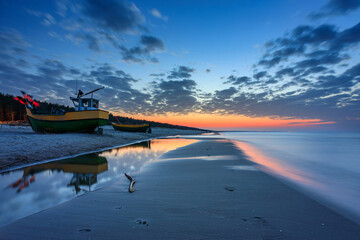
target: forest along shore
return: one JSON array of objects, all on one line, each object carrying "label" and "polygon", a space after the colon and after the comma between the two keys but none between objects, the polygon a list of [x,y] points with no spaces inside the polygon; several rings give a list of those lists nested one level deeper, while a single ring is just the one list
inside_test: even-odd
[{"label": "forest along shore", "polygon": [[206,132],[199,130],[188,130],[161,128],[152,128],[152,133],[133,133],[116,131],[110,126],[105,126],[103,135],[88,134],[80,133],[52,134],[40,134],[34,133],[30,126],[18,126],[0,125],[0,171],[28,164],[52,159],[65,157],[92,151],[100,150],[104,148],[114,147],[148,139],[168,136],[183,135],[196,135]]}]

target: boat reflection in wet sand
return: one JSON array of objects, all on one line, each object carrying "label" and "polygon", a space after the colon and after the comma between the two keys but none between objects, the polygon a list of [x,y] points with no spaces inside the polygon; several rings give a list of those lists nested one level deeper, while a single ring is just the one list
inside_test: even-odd
[{"label": "boat reflection in wet sand", "polygon": [[[73,177],[71,178],[70,183],[66,186],[73,186],[77,194],[82,190],[80,186],[87,186],[89,191],[91,191],[91,185],[97,183],[97,175],[108,170],[108,163],[105,157],[99,156],[99,153],[95,153],[59,161],[36,165],[24,168],[23,176],[15,182],[8,187],[17,188],[17,192],[21,192],[22,189],[29,187],[31,183],[35,181],[35,174],[45,171],[61,171],[65,173],[73,173]],[[88,190],[82,189],[86,191]]]}]

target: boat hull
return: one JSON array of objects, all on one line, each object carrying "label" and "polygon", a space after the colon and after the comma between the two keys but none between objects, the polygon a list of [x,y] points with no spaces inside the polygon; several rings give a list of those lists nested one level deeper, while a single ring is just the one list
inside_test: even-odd
[{"label": "boat hull", "polygon": [[72,112],[68,112],[63,115],[54,115],[34,114],[28,109],[26,109],[28,118],[32,128],[35,132],[50,133],[55,133],[78,132],[85,132],[90,133],[94,132],[95,128],[97,127],[106,125],[108,122],[108,118],[109,114],[107,111],[99,110],[84,111]]},{"label": "boat hull", "polygon": [[147,132],[150,127],[150,125],[149,124],[137,125],[132,125],[118,124],[112,123],[112,125],[115,130],[129,132]]}]

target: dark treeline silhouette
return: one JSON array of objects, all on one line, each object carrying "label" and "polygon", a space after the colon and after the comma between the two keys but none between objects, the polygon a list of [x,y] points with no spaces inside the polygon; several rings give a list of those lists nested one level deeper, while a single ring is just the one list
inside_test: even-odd
[{"label": "dark treeline silhouette", "polygon": [[0,121],[11,121],[22,120],[26,120],[26,115],[24,105],[23,105],[19,102],[13,99],[14,96],[0,93]]},{"label": "dark treeline silhouette", "polygon": [[202,129],[201,129],[190,127],[175,125],[168,124],[166,123],[162,123],[151,121],[134,119],[134,118],[125,117],[117,116],[115,117],[111,114],[110,113],[109,120],[111,122],[118,123],[117,118],[121,124],[150,124],[151,127],[155,127],[170,128],[174,129],[191,130],[204,130]]},{"label": "dark treeline silhouette", "polygon": [[[14,96],[8,94],[4,94],[0,93],[0,121],[23,121],[23,120],[27,121],[25,109],[24,105],[14,99]],[[189,130],[203,130],[201,129],[189,127],[156,122],[152,121],[142,120],[132,118],[117,116],[118,120],[123,124],[149,124],[153,127],[158,127],[178,129]],[[37,109],[37,113],[50,113],[52,109],[62,109],[66,111],[74,111],[73,107],[66,106],[57,104],[49,103],[45,101],[37,101],[41,104]],[[114,116],[110,113],[109,120],[109,125],[112,122],[116,123],[118,122]]]},{"label": "dark treeline silhouette", "polygon": [[[0,121],[12,121],[27,120],[26,116],[25,107],[24,105],[14,99],[14,96],[8,94],[4,94],[0,93]],[[62,109],[66,111],[72,111],[75,109],[70,107],[57,104],[49,103],[45,101],[39,101],[40,105],[37,109],[37,113],[48,113],[53,109]]]}]

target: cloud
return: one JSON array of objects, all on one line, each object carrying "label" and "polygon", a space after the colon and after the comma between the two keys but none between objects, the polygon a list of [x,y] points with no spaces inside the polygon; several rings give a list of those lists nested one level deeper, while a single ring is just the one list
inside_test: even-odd
[{"label": "cloud", "polygon": [[[65,37],[76,45],[78,45],[82,43],[85,43],[90,50],[97,52],[101,52],[100,43],[99,39],[98,39],[96,34],[92,33],[77,32],[79,33],[71,34],[67,34]],[[57,37],[59,36],[54,36]]]},{"label": "cloud", "polygon": [[148,36],[144,35],[142,36],[141,37],[141,41],[140,43],[145,46],[145,48],[149,50],[150,51],[163,51],[165,48],[165,46],[163,42],[158,38],[152,36]]},{"label": "cloud", "polygon": [[94,35],[88,34],[82,34],[84,35],[79,35],[79,37],[83,39],[87,44],[89,49],[90,49],[97,52],[101,52],[100,48],[99,41]]},{"label": "cloud", "polygon": [[338,15],[346,15],[353,11],[357,10],[360,6],[360,1],[358,0],[329,0],[327,4],[324,6],[318,11],[313,12],[309,14],[308,18],[315,20],[325,17],[333,16]]},{"label": "cloud", "polygon": [[46,26],[49,27],[53,25],[56,25],[57,23],[55,19],[51,14],[47,13],[43,13],[38,11],[34,11],[30,9],[26,9],[26,12],[31,15],[42,19],[42,21],[41,23]]},{"label": "cloud", "polygon": [[267,77],[267,72],[265,71],[261,71],[259,72],[254,74],[253,77],[258,80],[265,77],[266,75]]},{"label": "cloud", "polygon": [[248,76],[236,77],[232,75],[231,75],[227,78],[228,80],[224,82],[225,84],[229,83],[235,85],[241,85],[245,83],[247,83],[251,81],[251,78],[247,77]]},{"label": "cloud", "polygon": [[153,105],[154,103],[156,113],[162,114],[167,113],[180,113],[184,114],[195,111],[200,104],[196,97],[196,89],[197,85],[194,80],[184,79],[179,81],[175,80],[171,80],[167,81],[163,80],[159,82],[153,83],[152,99]]},{"label": "cloud", "polygon": [[0,33],[0,49],[3,49],[16,46],[20,49],[21,48],[25,47],[29,47],[32,45],[24,40],[22,35],[17,31],[13,29],[9,29],[9,30],[1,32]]},{"label": "cloud", "polygon": [[45,59],[38,67],[38,71],[41,75],[46,76],[51,76],[52,78],[56,78],[61,77],[67,73],[68,72],[68,68],[62,63],[59,61],[55,60]]},{"label": "cloud", "polygon": [[338,76],[334,75],[323,75],[318,77],[319,81],[317,85],[318,88],[324,88],[329,89],[335,93],[339,93],[342,91],[350,91],[352,86],[353,87],[358,83],[360,83],[360,64],[357,64],[348,69]]},{"label": "cloud", "polygon": [[153,53],[157,53],[161,52],[165,50],[165,46],[163,42],[159,39],[155,37],[143,35],[144,36],[141,36],[140,44],[137,46],[130,48],[128,48],[122,45],[115,45],[120,51],[123,57],[122,59],[127,62],[145,63],[145,60],[149,62],[156,63],[158,62],[158,59],[152,56]]},{"label": "cloud", "polygon": [[20,67],[0,62],[0,84],[5,87],[1,90],[15,95],[19,93],[19,89],[25,89],[28,93],[34,95],[35,99],[59,103],[68,105],[72,105],[68,98],[74,94],[76,85],[85,92],[104,86],[107,88],[96,93],[96,97],[101,100],[101,106],[111,111],[119,111],[134,114],[140,113],[145,114],[153,114],[157,109],[150,103],[151,95],[133,88],[132,84],[138,81],[128,74],[108,64],[94,64],[91,71],[82,71],[78,69],[68,67],[58,60],[51,59],[41,60],[38,66],[38,72],[33,74],[26,72]]},{"label": "cloud", "polygon": [[173,69],[167,77],[169,79],[176,79],[189,78],[193,75],[190,74],[193,73],[195,70],[191,68],[184,66],[180,66],[177,68],[173,68]]},{"label": "cloud", "polygon": [[102,65],[97,65],[90,73],[86,75],[86,77],[94,82],[116,89],[116,90],[127,91],[131,92],[132,90],[131,84],[137,82],[137,80],[133,78],[128,74],[121,70],[118,70],[113,67],[109,64],[100,64]]},{"label": "cloud", "polygon": [[106,0],[108,1],[96,0],[87,0],[83,7],[83,13],[91,19],[99,26],[102,28],[106,28],[118,33],[129,33],[133,32],[146,21],[140,10],[136,6],[135,4],[124,1]]},{"label": "cloud", "polygon": [[285,66],[281,66],[276,77],[281,77],[281,74],[285,74],[284,68],[287,68],[287,72],[291,69],[292,73],[288,72],[286,74],[293,76],[304,74],[303,76],[310,74],[319,69],[326,70],[327,66],[331,66],[341,64],[350,59],[348,51],[357,47],[360,42],[360,22],[352,27],[339,31],[334,25],[324,24],[317,26],[302,25],[295,28],[288,34],[284,36],[268,42],[265,45],[266,51],[258,62],[255,67],[270,69],[285,63]]},{"label": "cloud", "polygon": [[163,73],[158,73],[160,74],[153,73],[151,74],[149,74],[149,76],[158,77],[163,77],[166,75]]},{"label": "cloud", "polygon": [[259,61],[258,65],[262,65],[268,68],[270,68],[276,65],[282,61],[282,58],[280,57],[274,57],[271,59],[263,59]]},{"label": "cloud", "polygon": [[[159,38],[149,35],[149,31],[145,25],[145,18],[135,4],[124,0],[109,0],[105,1],[99,0],[86,0],[75,3],[65,0],[56,3],[57,22],[51,14],[30,10],[26,10],[30,14],[42,18],[42,22],[48,26],[56,24],[65,31],[63,38],[53,30],[49,32],[49,35],[61,41],[65,40],[69,40],[76,45],[85,44],[91,50],[100,53],[107,48],[106,43],[118,50],[118,52],[123,60],[128,63],[155,63],[159,62],[158,58],[153,54],[160,54],[166,50],[164,42]],[[129,46],[125,43],[132,41],[127,41],[128,35],[139,36],[138,44],[134,46]]]},{"label": "cloud", "polygon": [[218,99],[226,100],[231,98],[233,95],[237,93],[237,91],[234,87],[230,87],[230,88],[222,90],[219,90],[215,91],[215,97]]},{"label": "cloud", "polygon": [[155,17],[164,21],[167,21],[168,19],[168,17],[161,14],[159,10],[154,8],[155,9],[153,9],[149,12]]},{"label": "cloud", "polygon": [[326,49],[326,51],[322,51],[323,55],[329,54],[328,50],[333,50],[329,53],[333,55],[336,50],[339,51],[343,49],[346,44],[341,44],[344,47],[340,47],[340,44],[341,43],[337,43],[341,35],[345,34],[346,31],[340,32],[336,31],[335,26],[333,25],[324,24],[317,27],[314,27],[306,25],[299,26],[292,30],[292,32],[284,37],[275,39],[276,40],[271,41],[266,44],[267,50],[258,64],[269,68],[273,67],[281,62],[283,62],[294,56],[306,56],[307,53],[311,57],[312,52],[307,49]]}]

